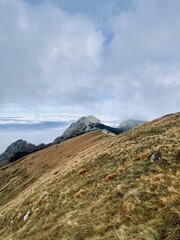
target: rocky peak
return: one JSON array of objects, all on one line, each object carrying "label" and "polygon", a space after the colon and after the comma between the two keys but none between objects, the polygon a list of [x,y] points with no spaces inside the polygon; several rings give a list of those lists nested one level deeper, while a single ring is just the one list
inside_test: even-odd
[{"label": "rocky peak", "polygon": [[0,161],[10,160],[14,158],[17,154],[28,153],[30,153],[36,150],[36,146],[21,139],[18,140],[14,142],[9,146],[7,148],[1,155],[0,153]]},{"label": "rocky peak", "polygon": [[64,140],[77,136],[81,134],[89,131],[92,130],[92,125],[97,123],[101,123],[100,120],[95,117],[91,115],[86,117],[85,116],[81,117],[77,122],[71,124],[64,132],[62,136],[56,138],[53,143],[58,143]]},{"label": "rocky peak", "polygon": [[70,127],[67,128],[63,134],[64,139],[65,139],[76,136],[85,132],[89,131],[92,124],[96,123],[100,123],[100,120],[95,117],[90,115],[91,116],[86,117],[82,117],[76,122],[71,124]]},{"label": "rocky peak", "polygon": [[9,146],[8,147],[6,150],[6,151],[14,153],[14,152],[19,151],[24,151],[25,149],[28,150],[26,149],[31,149],[35,147],[36,146],[32,144],[27,142],[28,141],[22,140],[24,139],[20,139],[14,142]]},{"label": "rocky peak", "polygon": [[91,115],[87,117],[83,117],[79,119],[79,121],[88,122],[91,124],[94,123],[101,123],[101,121],[95,117]]}]

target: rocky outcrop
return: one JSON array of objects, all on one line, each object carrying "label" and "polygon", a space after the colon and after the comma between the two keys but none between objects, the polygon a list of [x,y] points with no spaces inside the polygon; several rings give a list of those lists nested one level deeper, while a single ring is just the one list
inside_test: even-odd
[{"label": "rocky outcrop", "polygon": [[136,120],[132,119],[128,119],[130,120],[123,121],[123,122],[119,124],[118,128],[122,130],[122,131],[126,131],[130,129],[134,128],[145,123],[145,121]]},{"label": "rocky outcrop", "polygon": [[77,122],[71,124],[64,132],[62,136],[56,138],[53,142],[55,144],[70,138],[80,135],[89,131],[96,130],[95,124],[101,123],[100,120],[95,117],[90,115],[91,116],[85,117],[80,118]]},{"label": "rocky outcrop", "polygon": [[46,145],[45,144],[41,144],[37,146],[33,144],[27,142],[27,141],[20,139],[14,142],[9,146],[7,148],[1,155],[0,153],[0,166],[7,165],[5,164],[13,162],[25,156],[28,154],[42,149],[46,147]]},{"label": "rocky outcrop", "polygon": [[99,123],[100,123],[100,120],[98,119],[93,116],[87,116],[89,117],[84,117],[80,118],[77,122],[71,124],[70,127],[67,128],[63,134],[64,139],[65,139],[79,135],[85,132],[87,132],[92,129],[92,124]]}]

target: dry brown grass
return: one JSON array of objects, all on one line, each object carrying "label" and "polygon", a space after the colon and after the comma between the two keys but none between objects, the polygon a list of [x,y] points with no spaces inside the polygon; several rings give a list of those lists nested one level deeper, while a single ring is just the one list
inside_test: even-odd
[{"label": "dry brown grass", "polygon": [[[105,135],[99,132],[92,132],[67,141],[31,155],[18,162],[0,170],[0,239],[5,240],[37,239],[90,240],[159,240],[179,240],[180,232],[180,191],[179,187],[180,171],[179,167],[180,155],[180,113],[167,116],[141,126],[116,137]],[[156,162],[150,162],[150,156],[157,151],[161,153],[162,158]],[[23,217],[30,208],[32,210],[32,214],[27,221],[23,221]]]}]

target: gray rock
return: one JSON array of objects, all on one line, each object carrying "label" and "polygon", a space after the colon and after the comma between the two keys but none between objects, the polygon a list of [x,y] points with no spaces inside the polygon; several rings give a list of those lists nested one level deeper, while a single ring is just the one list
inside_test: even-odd
[{"label": "gray rock", "polygon": [[150,160],[151,162],[155,162],[161,159],[162,156],[160,152],[156,152],[154,153],[150,156]]},{"label": "gray rock", "polygon": [[13,158],[18,158],[19,155],[23,155],[28,153],[30,153],[36,150],[36,146],[33,144],[27,142],[21,139],[13,143],[9,146],[7,148],[1,155],[0,153],[0,161],[8,161],[6,160],[10,161],[17,160],[15,159]]},{"label": "gray rock", "polygon": [[71,124],[71,126],[67,128],[63,134],[64,139],[65,139],[76,136],[82,133],[86,132],[90,130],[91,124],[96,123],[100,123],[100,120],[99,120],[93,116],[87,116],[89,117],[84,117],[80,118],[77,122]]},{"label": "gray rock", "polygon": [[82,134],[89,131],[95,130],[95,127],[93,127],[93,124],[101,123],[100,120],[95,117],[90,115],[91,116],[86,117],[82,117],[76,122],[71,124],[64,132],[62,136],[56,138],[53,142],[53,144],[58,143],[65,140]]},{"label": "gray rock", "polygon": [[25,215],[24,214],[23,220],[26,221],[27,221],[30,216],[32,213],[31,209],[30,211],[29,209]]}]

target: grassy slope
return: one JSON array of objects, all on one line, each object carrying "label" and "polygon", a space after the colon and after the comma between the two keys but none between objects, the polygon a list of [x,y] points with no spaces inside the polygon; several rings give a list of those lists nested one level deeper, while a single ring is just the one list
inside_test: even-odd
[{"label": "grassy slope", "polygon": [[[27,240],[53,239],[72,240],[117,240],[127,240],[131,239],[140,240],[158,240],[162,239],[171,240],[178,240],[180,235],[180,196],[179,182],[180,172],[179,168],[180,156],[180,112],[145,124],[135,129],[116,137],[105,135],[99,132],[92,132],[64,142],[28,156],[21,161],[6,167],[0,170],[0,239]],[[150,161],[149,156],[156,151],[162,153],[162,158],[154,163]],[[23,217],[30,208],[33,213],[27,221],[23,221]]]}]

